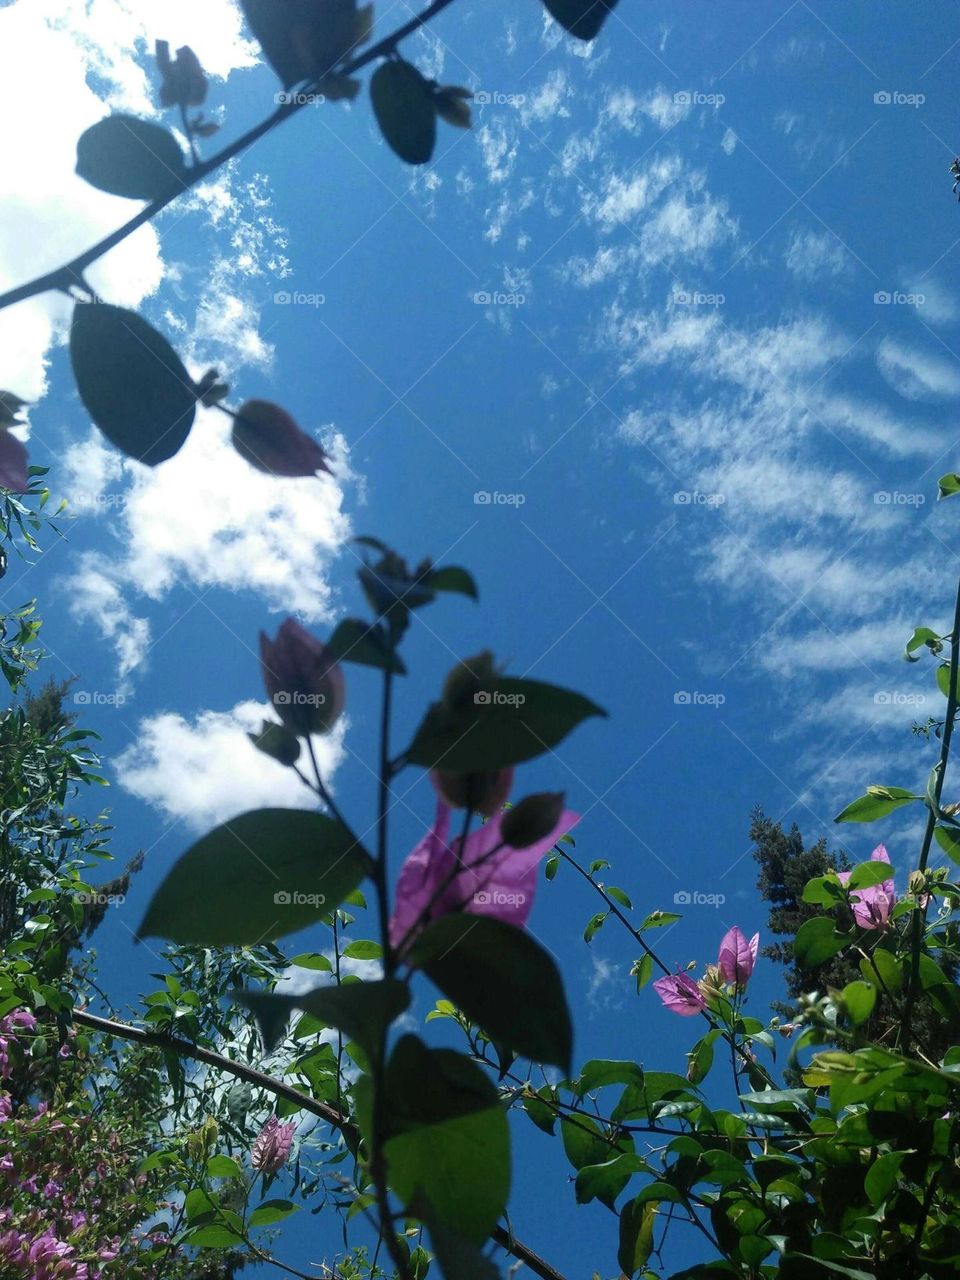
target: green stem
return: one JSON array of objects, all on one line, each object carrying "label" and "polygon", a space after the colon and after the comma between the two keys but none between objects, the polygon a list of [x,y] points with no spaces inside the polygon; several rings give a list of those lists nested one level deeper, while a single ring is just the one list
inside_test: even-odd
[{"label": "green stem", "polygon": [[[918,870],[922,873],[926,871],[933,838],[940,811],[940,801],[945,778],[957,708],[957,681],[960,664],[960,582],[958,584],[953,624],[947,707],[941,739],[941,747],[934,787],[933,802],[930,807],[921,848]],[[925,927],[927,907],[926,903],[918,906],[912,918],[911,960],[904,1012],[902,1040],[905,1050],[909,1050],[911,1038],[913,1012],[919,976],[920,958]]]}]

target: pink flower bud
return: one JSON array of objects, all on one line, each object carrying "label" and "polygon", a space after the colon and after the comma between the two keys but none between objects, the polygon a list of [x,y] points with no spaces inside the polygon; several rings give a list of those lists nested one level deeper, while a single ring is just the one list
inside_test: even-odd
[{"label": "pink flower bud", "polygon": [[270,1116],[254,1143],[251,1154],[251,1163],[254,1168],[266,1173],[275,1173],[284,1165],[289,1157],[294,1133],[296,1128],[295,1123],[282,1124],[276,1116]]},{"label": "pink flower bud", "polygon": [[243,404],[235,416],[232,437],[233,446],[254,468],[274,476],[293,477],[313,476],[320,470],[329,472],[324,451],[316,441],[302,431],[291,416],[278,405],[262,400],[252,400]]},{"label": "pink flower bud", "polygon": [[452,808],[470,809],[488,818],[500,812],[509,795],[512,786],[514,771],[512,767],[498,770],[466,774],[457,774],[435,769],[430,772],[431,781],[439,797]]},{"label": "pink flower bud", "polygon": [[758,952],[759,934],[754,934],[749,941],[736,925],[726,933],[721,941],[717,965],[724,981],[740,988],[745,987],[754,969]]},{"label": "pink flower bud", "polygon": [[329,733],[342,712],[345,699],[345,686],[342,671],[323,644],[293,618],[288,618],[282,623],[275,640],[271,640],[262,632],[260,636],[260,650],[262,673],[267,693],[279,718],[289,730],[299,736]]},{"label": "pink flower bud", "polygon": [[27,450],[22,442],[5,429],[0,429],[0,487],[15,492],[22,493],[28,489],[29,481],[27,472],[28,458]]}]

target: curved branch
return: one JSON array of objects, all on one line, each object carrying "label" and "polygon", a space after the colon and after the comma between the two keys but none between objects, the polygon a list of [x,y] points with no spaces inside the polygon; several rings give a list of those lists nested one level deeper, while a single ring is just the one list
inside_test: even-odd
[{"label": "curved branch", "polygon": [[[316,1116],[340,1131],[347,1137],[355,1140],[360,1136],[352,1122],[337,1109],[261,1071],[180,1038],[144,1029],[113,1019],[109,1019],[75,1008],[72,1013],[74,1021],[101,1033],[156,1048],[171,1050],[181,1056],[198,1061],[265,1090]],[[564,1280],[563,1275],[509,1231],[497,1224],[490,1237],[506,1251],[522,1261],[540,1280]]]},{"label": "curved branch", "polygon": [[[174,201],[305,106],[311,96],[308,90],[294,95],[292,101],[282,103],[272,114],[206,161],[191,168],[181,189],[166,196],[152,201],[120,227],[62,266],[0,295],[0,310],[48,291],[68,291],[71,287],[82,284],[85,270]],[[335,71],[337,75],[349,76],[375,60],[391,53],[399,42],[418,29],[451,4],[454,0],[435,0],[422,13],[409,20],[390,35]]]}]

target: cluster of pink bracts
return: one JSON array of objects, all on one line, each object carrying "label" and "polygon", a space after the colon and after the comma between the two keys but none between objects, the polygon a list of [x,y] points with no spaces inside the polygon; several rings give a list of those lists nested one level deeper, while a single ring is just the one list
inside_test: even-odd
[{"label": "cluster of pink bracts", "polygon": [[[667,975],[652,984],[666,1008],[681,1016],[692,1016],[705,1011],[710,990],[715,989],[717,978],[739,992],[745,988],[754,970],[758,953],[759,933],[748,940],[738,927],[733,926],[721,940],[717,962],[699,982],[683,972]],[[894,882],[892,876],[878,884],[854,890],[850,895],[850,907],[857,925],[864,930],[881,930],[887,927],[896,901]],[[890,862],[886,847],[880,843],[872,852],[870,861]],[[838,877],[843,886],[848,885],[852,872],[839,872]]]}]

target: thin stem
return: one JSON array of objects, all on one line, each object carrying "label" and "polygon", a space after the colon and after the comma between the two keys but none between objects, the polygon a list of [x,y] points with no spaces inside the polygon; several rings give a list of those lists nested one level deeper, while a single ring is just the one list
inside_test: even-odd
[{"label": "thin stem", "polygon": [[[918,870],[922,875],[926,870],[933,838],[940,811],[940,800],[943,788],[957,710],[957,681],[960,664],[960,582],[958,584],[953,623],[951,656],[949,670],[948,701],[941,740],[941,748],[934,785],[934,789],[921,848]],[[913,1011],[919,975],[920,958],[926,922],[927,902],[918,905],[912,917],[911,963],[905,1003],[903,1026],[903,1046],[908,1051],[910,1046]]]},{"label": "thin stem", "polygon": [[[120,227],[62,266],[0,295],[0,310],[48,291],[67,291],[75,285],[84,286],[83,274],[86,269],[154,217],[168,205],[300,110],[310,101],[311,91],[309,87],[304,93],[291,95],[269,116],[206,161],[195,165],[186,173],[182,188],[152,201]],[[449,6],[454,0],[435,0],[422,13],[402,25],[390,35],[336,70],[337,75],[349,76],[371,62],[392,52],[397,44]],[[313,83],[319,85],[324,76]]]},{"label": "thin stem", "polygon": [[[598,892],[605,902],[611,914],[615,916],[656,965],[668,976],[672,972],[626,916],[617,904],[587,870],[558,844],[555,851],[575,869]],[[720,1025],[708,1010],[702,1009],[700,1013],[713,1029],[719,1030],[723,1038],[740,1056],[746,1064],[761,1072],[769,1084],[775,1084],[772,1077],[765,1067],[749,1056],[743,1048],[736,1044],[735,1038],[730,1031]]]},{"label": "thin stem", "polygon": [[[174,1052],[183,1057],[200,1062],[261,1088],[330,1124],[355,1144],[360,1135],[352,1121],[332,1106],[274,1077],[188,1041],[159,1032],[151,1031],[113,1019],[102,1018],[85,1010],[74,1008],[71,1014],[73,1021],[106,1035],[144,1045]],[[543,1280],[564,1280],[562,1274],[545,1261],[534,1251],[498,1225],[490,1235],[494,1241],[528,1266],[532,1272]]]}]

